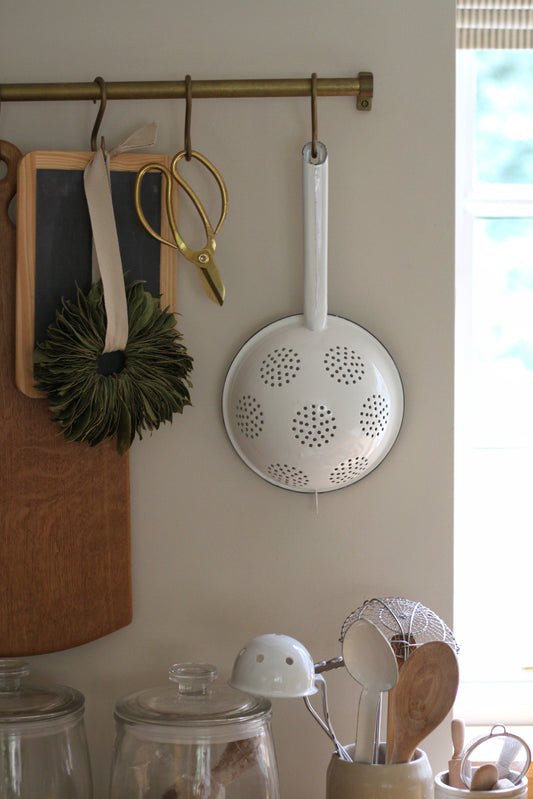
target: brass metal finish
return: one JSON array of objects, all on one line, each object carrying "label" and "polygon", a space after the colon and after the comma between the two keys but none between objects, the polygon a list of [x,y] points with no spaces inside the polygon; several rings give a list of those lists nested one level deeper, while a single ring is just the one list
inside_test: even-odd
[{"label": "brass metal finish", "polygon": [[[185,149],[173,156],[170,169],[161,163],[148,163],[137,174],[134,193],[134,200],[137,213],[142,224],[149,233],[160,242],[178,250],[186,259],[196,267],[205,292],[209,298],[221,307],[225,297],[225,289],[214,256],[216,245],[215,236],[219,231],[226,217],[228,202],[226,186],[220,173],[206,157],[195,151],[191,151],[191,156],[205,166],[215,179],[220,191],[222,207],[220,217],[214,229],[202,204],[194,191],[178,172],[179,161],[188,155]],[[166,178],[166,210],[174,241],[167,240],[152,229],[143,212],[140,197],[142,181],[147,172],[159,171]],[[179,233],[173,203],[173,184],[175,180],[185,191],[192,201],[202,221],[206,234],[206,244],[200,251],[189,248]]]},{"label": "brass metal finish", "polygon": [[186,111],[185,118],[184,141],[184,148],[186,152],[186,160],[190,161],[192,157],[191,132],[192,99],[192,83],[191,76],[187,75],[185,79],[186,87]]},{"label": "brass metal finish", "polygon": [[[192,89],[192,95],[195,99],[212,98],[291,97],[309,96],[311,91],[309,78],[301,79],[247,79],[225,80],[195,80]],[[1,84],[0,89],[2,101],[51,101],[86,100],[97,101],[101,99],[101,88],[94,81],[85,83],[24,83]],[[186,81],[137,81],[135,82],[106,82],[107,100],[166,99],[182,99],[186,97]],[[362,72],[355,78],[321,78],[317,80],[317,96],[358,96],[358,108],[365,111],[370,108],[373,94],[372,83],[372,73]]]},{"label": "brass metal finish", "polygon": [[102,77],[96,77],[95,82],[99,85],[101,94],[100,101],[100,106],[93,128],[91,135],[91,151],[95,152],[97,148],[96,143],[97,136],[105,110],[107,102],[107,94],[106,83]]},{"label": "brass metal finish", "polygon": [[357,110],[371,110],[373,93],[373,74],[369,72],[359,72],[359,92],[357,96]]},{"label": "brass metal finish", "polygon": [[313,72],[311,79],[311,99],[312,121],[312,157],[316,159],[318,154],[317,149],[318,130],[317,113],[317,74]]}]

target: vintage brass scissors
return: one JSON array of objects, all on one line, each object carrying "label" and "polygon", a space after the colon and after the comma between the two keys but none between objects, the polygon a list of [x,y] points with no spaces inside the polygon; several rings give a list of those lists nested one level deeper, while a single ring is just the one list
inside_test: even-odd
[{"label": "vintage brass scissors", "polygon": [[[220,190],[222,205],[220,218],[214,230],[202,204],[194,191],[178,172],[179,161],[187,155],[187,150],[179,151],[173,158],[169,169],[165,164],[155,163],[146,164],[137,174],[135,185],[135,207],[140,220],[147,231],[160,242],[176,249],[189,261],[195,265],[207,296],[219,305],[224,304],[225,288],[214,258],[214,253],[216,246],[215,237],[225,220],[228,204],[226,187],[221,175],[211,162],[197,151],[191,151],[190,156],[205,166],[214,177]],[[140,194],[142,181],[145,175],[152,171],[160,171],[166,178],[166,212],[175,242],[164,239],[149,224],[141,207]],[[199,250],[190,249],[180,235],[174,213],[173,202],[173,182],[178,183],[189,196],[201,218],[207,237],[205,246]]]}]

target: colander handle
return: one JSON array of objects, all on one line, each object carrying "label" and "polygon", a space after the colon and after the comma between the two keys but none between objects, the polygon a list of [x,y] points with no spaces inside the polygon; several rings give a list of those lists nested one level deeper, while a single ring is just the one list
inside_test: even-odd
[{"label": "colander handle", "polygon": [[317,157],[313,158],[311,141],[305,145],[302,152],[303,162],[304,284],[304,321],[307,328],[314,331],[324,330],[327,323],[327,261],[328,239],[328,156],[326,147],[322,142],[316,141]]}]

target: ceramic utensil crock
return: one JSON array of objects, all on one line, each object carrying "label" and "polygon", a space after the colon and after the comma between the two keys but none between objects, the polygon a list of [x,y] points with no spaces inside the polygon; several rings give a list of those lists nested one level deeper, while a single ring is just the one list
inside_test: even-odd
[{"label": "ceramic utensil crock", "polygon": [[[356,762],[346,762],[333,754],[328,767],[326,782],[326,799],[433,799],[433,774],[427,755],[420,749],[416,750],[413,760],[407,763],[384,764],[385,746],[380,744],[380,762],[376,764]],[[345,748],[353,754],[353,744]]]}]

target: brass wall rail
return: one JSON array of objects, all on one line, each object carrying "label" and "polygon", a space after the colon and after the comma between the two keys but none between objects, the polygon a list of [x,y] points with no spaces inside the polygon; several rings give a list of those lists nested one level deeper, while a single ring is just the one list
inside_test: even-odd
[{"label": "brass wall rail", "polygon": [[[191,80],[192,98],[234,98],[311,96],[312,79],[237,79],[235,80]],[[16,83],[0,85],[0,100],[8,102],[13,101],[44,101],[89,100],[98,101],[101,97],[101,88],[95,81],[82,83]],[[186,81],[169,81],[113,82],[105,83],[108,100],[171,99],[186,98]],[[357,96],[357,107],[361,110],[369,110],[373,93],[373,74],[368,72],[360,72],[356,78],[319,78],[316,82],[318,96]]]}]

